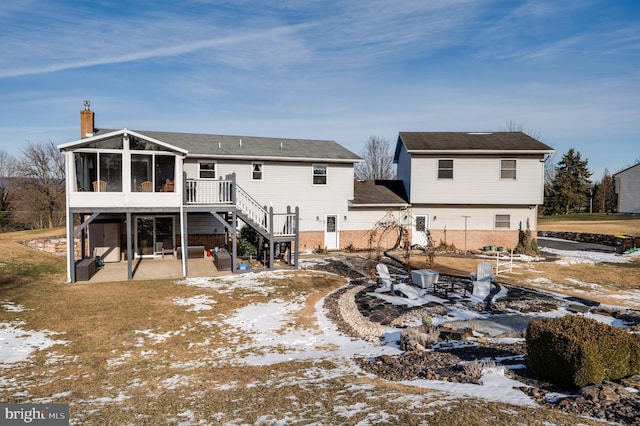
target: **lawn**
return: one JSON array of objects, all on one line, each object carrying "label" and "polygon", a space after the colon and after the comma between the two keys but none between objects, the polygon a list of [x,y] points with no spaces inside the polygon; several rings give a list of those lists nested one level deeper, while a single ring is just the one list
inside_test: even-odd
[{"label": "lawn", "polygon": [[[11,363],[6,351],[0,352],[0,399],[6,403],[41,402],[70,404],[71,424],[361,424],[577,424],[595,425],[601,423],[538,407],[514,405],[388,382],[365,374],[354,365],[353,357],[380,354],[386,348],[342,336],[325,316],[322,301],[327,294],[347,284],[341,276],[313,271],[254,274],[205,281],[206,287],[173,280],[120,282],[93,284],[65,284],[64,259],[25,248],[19,241],[37,237],[35,233],[0,234],[0,328],[6,345],[9,336],[23,343],[24,360]],[[580,270],[579,280],[594,281],[603,266],[549,267],[540,264],[533,273],[530,266],[522,266],[510,279],[520,282],[558,268],[558,276],[568,277]],[[478,260],[447,258],[438,258],[436,267],[467,274]],[[602,273],[602,280],[635,289],[614,277],[638,272],[637,260],[627,266],[614,266]],[[27,347],[39,344],[40,349]]]},{"label": "lawn", "polygon": [[640,216],[636,215],[629,215],[607,214],[596,213],[592,214],[586,213],[567,215],[543,216],[538,218],[538,230],[551,231],[579,232],[590,233],[614,235],[624,234],[629,235],[640,235]]}]

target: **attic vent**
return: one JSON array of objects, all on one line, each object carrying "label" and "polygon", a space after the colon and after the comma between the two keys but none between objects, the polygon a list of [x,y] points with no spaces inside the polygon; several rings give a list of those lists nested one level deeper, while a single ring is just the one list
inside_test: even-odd
[{"label": "attic vent", "polygon": [[218,144],[218,150],[221,150],[221,141],[219,141]]},{"label": "attic vent", "polygon": [[239,146],[242,147],[242,139],[240,139],[239,142]]},{"label": "attic vent", "polygon": [[280,150],[283,150],[283,142],[280,142]]}]

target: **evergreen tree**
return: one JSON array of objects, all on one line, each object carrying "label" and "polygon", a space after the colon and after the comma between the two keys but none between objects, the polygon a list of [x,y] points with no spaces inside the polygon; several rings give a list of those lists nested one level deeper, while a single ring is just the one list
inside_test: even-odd
[{"label": "evergreen tree", "polygon": [[588,206],[590,196],[591,182],[589,179],[592,173],[588,170],[588,161],[581,158],[581,154],[572,148],[561,158],[556,167],[555,176],[548,194],[545,201],[545,211],[549,214],[566,214],[580,212],[584,207]]}]

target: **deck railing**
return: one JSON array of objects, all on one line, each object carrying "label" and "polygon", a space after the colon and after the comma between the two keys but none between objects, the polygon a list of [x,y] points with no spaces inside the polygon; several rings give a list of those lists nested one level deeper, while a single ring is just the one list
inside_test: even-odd
[{"label": "deck railing", "polygon": [[234,176],[230,175],[225,179],[216,180],[186,179],[185,192],[185,201],[187,205],[235,205],[237,209],[252,221],[254,226],[258,226],[267,233],[272,232],[274,237],[292,237],[296,235],[296,213],[288,209],[288,213],[274,213],[272,208],[268,209],[260,204],[243,189],[235,183]]},{"label": "deck railing", "polygon": [[290,237],[295,236],[296,232],[295,226],[296,226],[296,213],[289,213],[277,214],[273,213],[273,232],[274,236],[281,237]]},{"label": "deck railing", "polygon": [[202,180],[186,179],[185,194],[186,204],[193,205],[201,205],[224,204],[229,205],[233,204],[233,182],[230,180]]},{"label": "deck railing", "polygon": [[236,207],[247,216],[256,224],[261,227],[265,231],[269,231],[269,212],[255,200],[246,192],[240,186],[236,185]]}]

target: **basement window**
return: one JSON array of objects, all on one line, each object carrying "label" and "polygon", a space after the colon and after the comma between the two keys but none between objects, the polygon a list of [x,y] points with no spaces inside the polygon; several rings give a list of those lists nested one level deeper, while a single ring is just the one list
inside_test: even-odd
[{"label": "basement window", "polygon": [[510,215],[501,215],[497,214],[496,216],[495,214],[495,228],[498,229],[510,229]]}]

